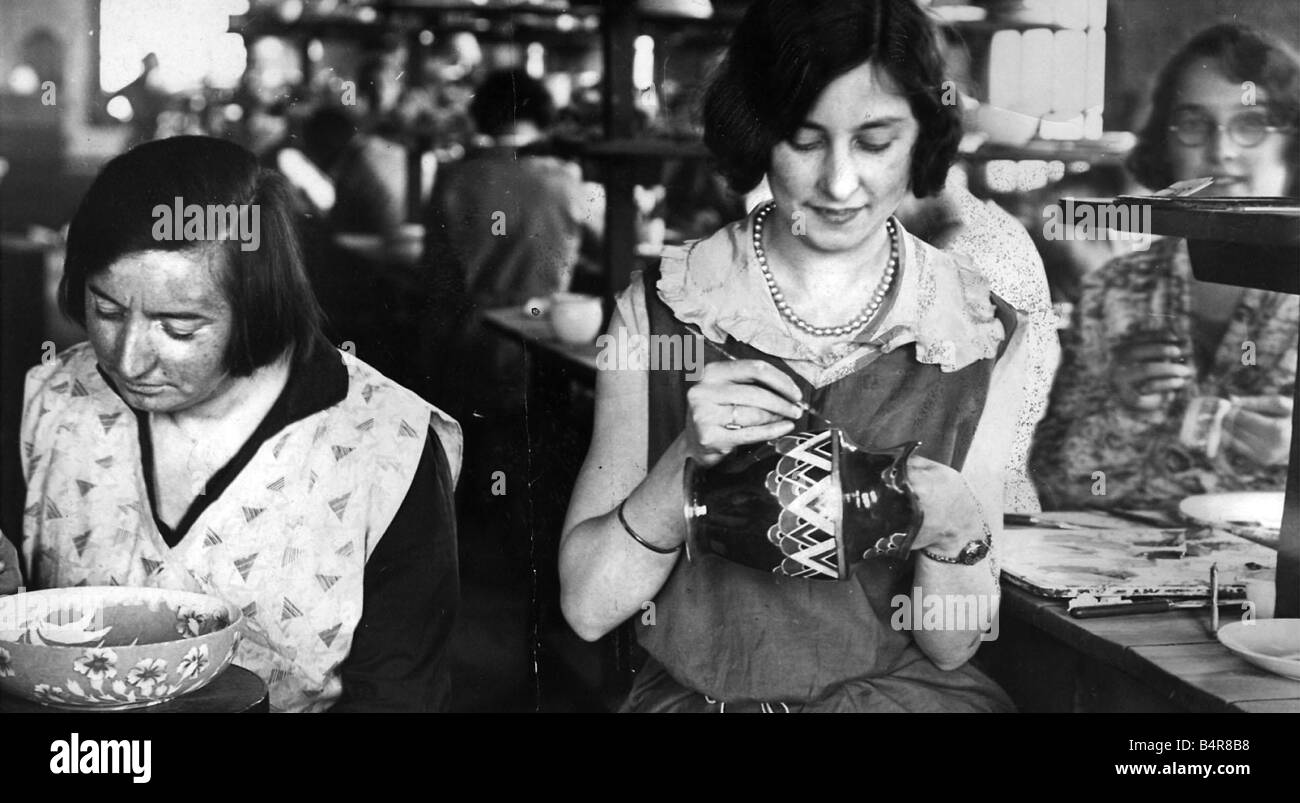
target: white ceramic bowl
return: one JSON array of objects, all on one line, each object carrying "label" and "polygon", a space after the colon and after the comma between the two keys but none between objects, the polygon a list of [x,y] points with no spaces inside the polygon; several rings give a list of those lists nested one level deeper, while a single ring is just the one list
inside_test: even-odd
[{"label": "white ceramic bowl", "polygon": [[1218,639],[1229,649],[1254,665],[1283,676],[1300,680],[1300,619],[1259,619],[1252,621],[1235,622],[1219,628]]},{"label": "white ceramic bowl", "polygon": [[1041,121],[1038,117],[984,103],[973,111],[973,128],[988,135],[990,142],[1016,146],[1023,146],[1033,139],[1039,129]]},{"label": "white ceramic bowl", "polygon": [[112,587],[72,587],[24,593],[0,598],[0,692],[62,708],[111,710],[135,708],[161,703],[204,687],[230,664],[241,638],[241,610],[209,595],[154,588]]},{"label": "white ceramic bowl", "polygon": [[564,342],[572,344],[592,343],[600,332],[604,314],[602,303],[600,297],[570,293],[557,293],[552,296],[549,311],[550,322],[557,337]]}]

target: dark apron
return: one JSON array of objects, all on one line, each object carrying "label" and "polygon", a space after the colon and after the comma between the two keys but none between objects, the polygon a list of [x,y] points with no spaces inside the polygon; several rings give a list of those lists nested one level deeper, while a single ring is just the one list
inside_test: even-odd
[{"label": "dark apron", "polygon": [[[692,562],[682,557],[656,597],[654,625],[636,623],[638,641],[651,657],[638,675],[624,710],[718,710],[724,702],[732,710],[821,710],[890,711],[1011,710],[1011,703],[993,682],[969,665],[954,671],[939,670],[916,646],[909,632],[890,627],[892,598],[912,592],[913,560],[876,559],[860,565],[852,579],[841,582],[788,578],[754,570],[711,556],[695,556]],[[861,370],[817,390],[781,360],[730,338],[725,348],[740,359],[762,359],[783,371],[797,383],[812,407],[839,424],[856,444],[866,448],[887,448],[912,439],[923,442],[917,454],[961,470],[984,406],[995,359],[984,359],[949,374],[916,359],[914,343],[882,355]],[[654,464],[684,428],[690,382],[682,371],[649,371],[649,418],[648,465]],[[657,295],[658,267],[643,274],[651,334],[693,336]],[[1015,327],[1014,311],[993,295],[997,315],[1010,337]],[[797,430],[817,428],[806,417]],[[723,359],[706,349],[706,360]]]}]

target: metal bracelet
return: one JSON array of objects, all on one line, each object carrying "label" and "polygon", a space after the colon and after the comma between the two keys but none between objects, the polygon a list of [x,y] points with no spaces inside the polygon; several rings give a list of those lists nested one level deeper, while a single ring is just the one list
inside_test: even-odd
[{"label": "metal bracelet", "polygon": [[649,542],[637,533],[629,524],[624,513],[624,507],[627,501],[625,498],[619,505],[617,509],[617,517],[620,523],[627,533],[633,539],[647,549],[655,553],[663,555],[673,554],[681,549],[680,545],[670,548],[660,547]]}]

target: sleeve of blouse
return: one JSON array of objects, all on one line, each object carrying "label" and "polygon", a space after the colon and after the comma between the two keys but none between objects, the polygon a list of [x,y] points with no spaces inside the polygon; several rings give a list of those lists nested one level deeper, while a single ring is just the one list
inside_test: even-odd
[{"label": "sleeve of blouse", "polygon": [[1027,313],[1025,345],[1026,353],[1026,389],[1020,408],[1006,486],[1006,509],[1015,512],[1038,512],[1041,508],[1037,493],[1028,475],[1028,462],[1036,427],[1045,415],[1061,355],[1055,315],[1051,305],[1050,293],[1042,260],[1031,239],[1018,220],[999,207],[993,206],[1002,224],[1009,232],[1005,259],[1010,261],[1009,273],[1022,278],[1022,297],[1015,303]]},{"label": "sleeve of blouse", "polygon": [[[1018,324],[1002,356],[994,366],[989,392],[977,427],[961,471],[963,478],[979,503],[993,539],[995,558],[1001,536],[1006,484],[1012,476],[1012,457],[1016,447],[1012,437],[1021,425],[1021,412],[1026,397],[1030,392],[1028,376],[1033,367],[1034,356],[1029,346],[1033,337],[1022,313],[1018,313]],[[996,561],[992,567],[996,576],[998,570]]]},{"label": "sleeve of blouse", "polygon": [[431,427],[408,494],[365,566],[363,612],[355,632],[351,651],[340,669],[343,691],[332,712],[433,712],[446,710],[450,702],[450,642],[459,601],[458,560],[452,474],[440,440]]},{"label": "sleeve of blouse", "polygon": [[1026,330],[1024,341],[1027,391],[1021,401],[1006,472],[1004,501],[1007,511],[1036,512],[1041,509],[1037,493],[1028,473],[1028,463],[1036,427],[1045,414],[1061,354],[1046,276],[1041,257],[1021,222],[994,203],[981,201],[964,188],[950,182],[946,193],[950,194],[962,224],[945,250],[966,254],[974,265],[989,280],[992,290],[1026,316],[1020,323]]},{"label": "sleeve of blouse", "polygon": [[[628,287],[616,296],[615,303],[629,336],[650,333],[650,326],[642,271],[632,271]],[[634,358],[648,357],[648,345],[644,348],[638,348]],[[635,344],[640,346],[640,340]]]}]

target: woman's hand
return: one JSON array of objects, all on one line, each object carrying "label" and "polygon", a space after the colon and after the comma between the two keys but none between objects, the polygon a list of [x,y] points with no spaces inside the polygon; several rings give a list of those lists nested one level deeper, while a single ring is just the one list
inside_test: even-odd
[{"label": "woman's hand", "polygon": [[920,503],[923,520],[922,526],[913,545],[913,549],[931,548],[939,554],[952,556],[968,543],[983,536],[983,512],[970,489],[958,471],[946,465],[914,455],[907,462],[907,478]]},{"label": "woman's hand", "polygon": [[22,585],[22,580],[19,570],[19,564],[17,551],[13,544],[0,533],[0,596],[16,593]]},{"label": "woman's hand", "polygon": [[1269,395],[1237,398],[1224,420],[1222,442],[1226,448],[1263,466],[1285,465],[1289,462],[1292,430],[1293,399],[1280,395]]},{"label": "woman's hand", "polygon": [[700,379],[687,393],[688,408],[687,421],[683,435],[689,457],[706,466],[713,466],[738,446],[765,442],[791,432],[804,411],[794,402],[802,399],[800,390],[792,379],[773,365],[759,360],[714,361],[705,366]]},{"label": "woman's hand", "polygon": [[1149,412],[1165,407],[1170,402],[1172,395],[1190,383],[1195,378],[1195,369],[1188,365],[1188,354],[1178,345],[1160,342],[1141,341],[1117,347],[1112,355],[1111,383],[1120,401],[1130,409]]}]

